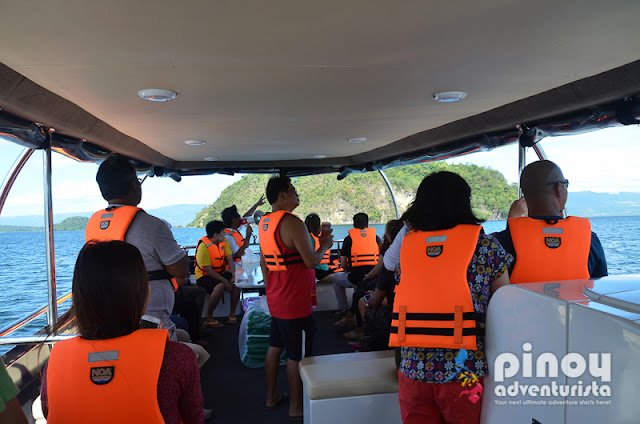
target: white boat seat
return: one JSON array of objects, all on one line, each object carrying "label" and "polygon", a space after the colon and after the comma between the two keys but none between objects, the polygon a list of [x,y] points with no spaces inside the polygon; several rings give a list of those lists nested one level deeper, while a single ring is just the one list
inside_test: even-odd
[{"label": "white boat seat", "polygon": [[364,352],[330,355],[309,357],[302,360],[299,365],[300,373],[306,393],[309,399],[326,399],[398,392],[398,381],[394,350],[375,352]]}]

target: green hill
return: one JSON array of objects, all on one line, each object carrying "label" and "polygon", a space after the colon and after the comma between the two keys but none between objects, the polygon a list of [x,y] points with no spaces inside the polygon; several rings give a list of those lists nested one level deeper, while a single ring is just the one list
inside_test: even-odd
[{"label": "green hill", "polygon": [[[59,223],[54,225],[54,231],[71,231],[84,230],[89,220],[90,219],[86,217],[75,216],[66,219]],[[0,225],[0,232],[35,232],[44,231],[44,227],[24,226],[4,225]]]},{"label": "green hill", "polygon": [[[368,214],[372,223],[383,223],[395,217],[395,211],[387,187],[379,173],[369,172],[361,174],[353,174],[341,181],[337,181],[336,174],[317,175],[295,178],[294,184],[300,197],[300,206],[295,210],[296,214],[303,217],[312,212],[318,213],[322,219],[337,224],[350,224],[354,213],[363,212]],[[472,205],[477,215],[486,219],[506,219],[511,202],[517,198],[517,187],[509,185],[503,175],[495,170],[474,165],[452,165],[442,162],[431,163],[388,169],[386,173],[394,189],[402,213],[412,200],[419,184],[427,174],[442,170],[454,171],[465,178],[472,190]],[[239,181],[227,187],[213,204],[204,208],[188,226],[193,227],[204,227],[209,220],[220,219],[220,212],[226,207],[236,204],[240,213],[244,213],[264,192],[269,175],[246,175]],[[271,211],[269,206],[266,202],[260,209],[265,212]]]}]

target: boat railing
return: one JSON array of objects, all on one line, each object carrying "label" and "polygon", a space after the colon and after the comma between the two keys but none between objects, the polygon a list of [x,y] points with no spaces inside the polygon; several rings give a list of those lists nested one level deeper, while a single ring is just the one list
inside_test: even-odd
[{"label": "boat railing", "polygon": [[[53,342],[68,338],[71,336],[56,336],[38,335],[15,337],[6,337],[15,331],[23,327],[42,315],[49,311],[49,306],[45,305],[25,316],[9,324],[0,330],[0,345],[15,345],[32,343]],[[70,291],[63,296],[57,299],[57,306],[72,298],[72,292]]]}]

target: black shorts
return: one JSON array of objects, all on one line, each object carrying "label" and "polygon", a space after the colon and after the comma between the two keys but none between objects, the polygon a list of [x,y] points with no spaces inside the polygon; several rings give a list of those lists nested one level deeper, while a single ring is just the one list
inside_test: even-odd
[{"label": "black shorts", "polygon": [[302,331],[305,331],[305,357],[312,356],[312,351],[313,341],[315,334],[315,322],[313,316],[309,315],[308,317],[293,319],[280,319],[272,317],[269,342],[270,346],[278,348],[285,348],[288,360],[299,361],[302,359]]},{"label": "black shorts", "polygon": [[[204,275],[197,279],[196,282],[198,286],[204,288],[208,294],[211,294],[213,290],[217,285],[222,283],[222,281],[216,279],[208,275]],[[221,274],[225,279],[229,280],[232,276],[231,272],[228,271]]]}]

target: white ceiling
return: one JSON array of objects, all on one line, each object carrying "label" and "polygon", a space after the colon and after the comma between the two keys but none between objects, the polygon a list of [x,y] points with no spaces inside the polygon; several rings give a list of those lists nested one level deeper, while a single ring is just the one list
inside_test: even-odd
[{"label": "white ceiling", "polygon": [[[201,161],[207,156],[226,161],[268,161],[310,159],[316,154],[336,158],[365,153],[422,131],[433,129],[618,67],[640,59],[640,1],[524,1],[502,0],[478,1],[263,1],[62,1],[28,0],[0,2],[0,62],[50,91],[70,101],[121,132],[177,162]],[[179,92],[178,99],[163,104],[142,101],[135,93],[142,88],[166,88]],[[470,95],[460,103],[440,104],[431,99],[434,92],[462,89]],[[359,145],[346,142],[348,137],[367,137],[368,141]],[[183,142],[189,139],[205,140],[206,145],[190,147]],[[90,140],[104,146],[105,140]]]}]

